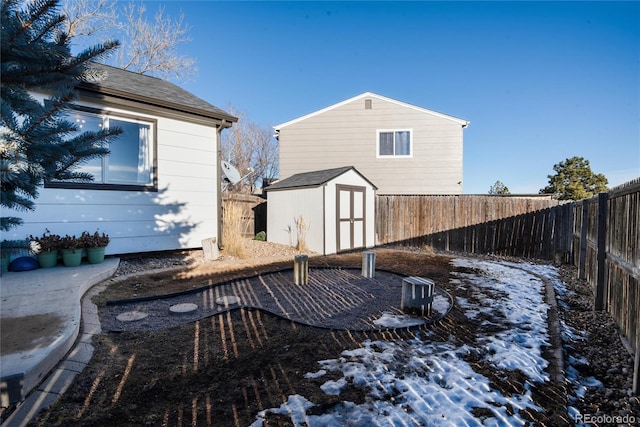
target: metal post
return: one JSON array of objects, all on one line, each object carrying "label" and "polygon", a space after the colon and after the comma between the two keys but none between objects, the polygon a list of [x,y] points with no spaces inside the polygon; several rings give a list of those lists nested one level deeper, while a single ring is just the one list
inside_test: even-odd
[{"label": "metal post", "polygon": [[375,278],[375,268],[376,253],[369,251],[363,252],[362,267],[362,276],[366,278]]},{"label": "metal post", "polygon": [[294,284],[299,285],[304,285],[308,284],[308,255],[294,255]]}]

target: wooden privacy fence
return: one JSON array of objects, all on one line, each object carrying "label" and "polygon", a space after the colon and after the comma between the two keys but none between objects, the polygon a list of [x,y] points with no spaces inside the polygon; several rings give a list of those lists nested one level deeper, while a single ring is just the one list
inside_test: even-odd
[{"label": "wooden privacy fence", "polygon": [[594,309],[599,310],[607,310],[616,322],[621,332],[636,352],[636,367],[634,377],[634,391],[636,389],[640,343],[639,329],[640,301],[640,178],[594,197],[575,203],[573,239],[573,264],[578,267],[579,277],[586,280],[591,285],[594,296]]},{"label": "wooden privacy fence", "polygon": [[242,218],[243,224],[242,228],[244,231],[243,237],[253,238],[260,231],[266,231],[266,201],[263,197],[248,194],[236,193],[224,193],[222,197],[222,210],[231,203],[236,203],[240,205],[242,210]]},{"label": "wooden privacy fence", "polygon": [[396,243],[418,246],[426,245],[438,250],[475,253],[506,255],[548,259],[560,256],[567,262],[571,249],[573,212],[570,204],[563,204],[548,197],[487,196],[469,195],[434,196],[418,195],[414,196],[382,195],[376,198],[376,245]]},{"label": "wooden privacy fence", "polygon": [[376,200],[376,244],[400,243],[410,245],[427,245],[439,250],[474,253],[504,255],[555,260],[574,264],[578,269],[579,276],[591,285],[594,296],[594,309],[608,311],[635,352],[634,393],[640,390],[640,178],[587,200],[561,204],[556,200],[494,196],[378,196]]}]

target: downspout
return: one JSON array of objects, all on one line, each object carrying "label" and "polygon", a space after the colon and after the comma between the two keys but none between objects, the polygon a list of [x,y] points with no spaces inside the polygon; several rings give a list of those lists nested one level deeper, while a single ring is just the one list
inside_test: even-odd
[{"label": "downspout", "polygon": [[219,249],[223,249],[222,234],[222,190],[221,185],[222,181],[221,164],[222,159],[221,146],[221,135],[223,130],[231,127],[233,124],[224,119],[222,119],[220,124],[216,128],[216,140],[217,162],[216,166],[217,176],[216,182],[217,184],[217,242]]}]

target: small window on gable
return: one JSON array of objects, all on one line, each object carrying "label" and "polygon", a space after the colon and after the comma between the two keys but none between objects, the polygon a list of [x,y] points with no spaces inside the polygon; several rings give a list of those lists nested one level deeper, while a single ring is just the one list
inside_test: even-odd
[{"label": "small window on gable", "polygon": [[365,99],[365,109],[369,110],[372,109],[372,100],[370,99]]},{"label": "small window on gable", "polygon": [[377,145],[377,157],[412,157],[412,130],[379,130],[377,133],[378,138]]},{"label": "small window on gable", "polygon": [[77,123],[79,128],[78,133],[85,131],[96,131],[113,127],[119,127],[123,132],[108,143],[110,154],[101,158],[92,159],[78,166],[75,171],[89,173],[93,178],[92,182],[61,181],[53,180],[46,183],[47,188],[74,188],[147,191],[156,191],[155,162],[155,140],[156,124],[155,120],[145,119],[82,107],[78,107],[67,112],[67,120]]}]

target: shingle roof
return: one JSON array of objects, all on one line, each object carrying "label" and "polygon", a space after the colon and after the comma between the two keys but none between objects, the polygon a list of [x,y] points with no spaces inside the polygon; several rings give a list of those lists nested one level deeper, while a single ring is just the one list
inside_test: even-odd
[{"label": "shingle roof", "polygon": [[282,189],[308,187],[317,187],[337,177],[350,170],[353,170],[361,176],[375,188],[377,188],[363,176],[352,166],[344,166],[344,167],[308,172],[296,174],[275,183],[265,188],[266,191]]},{"label": "shingle roof", "polygon": [[237,118],[172,83],[152,76],[144,75],[97,63],[92,63],[91,66],[104,74],[106,79],[96,82],[84,82],[79,85],[80,89],[109,95],[119,98],[141,102],[153,106],[165,108],[185,113],[189,113],[211,118],[230,120],[236,122]]}]

